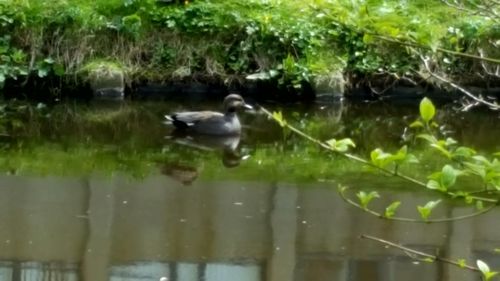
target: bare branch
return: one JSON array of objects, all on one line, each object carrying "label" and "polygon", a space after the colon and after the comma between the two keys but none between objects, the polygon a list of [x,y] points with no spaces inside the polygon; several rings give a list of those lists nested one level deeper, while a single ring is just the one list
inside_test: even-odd
[{"label": "bare branch", "polygon": [[[493,71],[489,69],[489,67],[485,61],[481,61],[481,65],[486,74],[488,74],[488,75],[500,78],[500,66],[498,65],[494,66],[494,73]],[[484,50],[480,48],[479,51],[480,56],[483,57],[484,57]]]},{"label": "bare branch", "polygon": [[500,106],[496,101],[492,103],[485,100],[481,97],[478,97],[473,94],[460,86],[445,78],[436,74],[430,69],[429,64],[429,58],[424,58],[421,54],[420,57],[422,60],[426,69],[431,76],[447,84],[466,95],[466,96],[479,103],[488,106],[490,109],[495,110],[499,110]]}]

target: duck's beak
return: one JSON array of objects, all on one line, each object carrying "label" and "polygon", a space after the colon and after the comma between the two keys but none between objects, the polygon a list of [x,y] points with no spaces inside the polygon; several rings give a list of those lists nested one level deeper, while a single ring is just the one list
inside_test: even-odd
[{"label": "duck's beak", "polygon": [[243,105],[244,108],[250,110],[255,109],[253,107],[245,103]]}]

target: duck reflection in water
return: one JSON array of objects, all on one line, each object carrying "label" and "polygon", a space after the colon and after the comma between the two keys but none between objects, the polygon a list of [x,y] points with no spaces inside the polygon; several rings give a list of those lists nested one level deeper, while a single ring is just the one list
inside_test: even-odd
[{"label": "duck reflection in water", "polygon": [[[215,136],[195,134],[190,134],[183,131],[175,130],[168,136],[166,138],[174,143],[195,149],[203,151],[220,153],[221,161],[226,168],[231,168],[239,166],[241,160],[249,158],[246,156],[242,156],[239,150],[240,139],[240,135],[228,136]],[[166,163],[161,165],[161,172],[166,175],[186,185],[191,184],[198,176],[202,168],[200,167],[195,167],[179,163]]]},{"label": "duck reflection in water", "polygon": [[184,132],[175,130],[169,137],[175,143],[205,151],[217,151],[221,152],[222,163],[225,167],[229,168],[238,166],[243,157],[241,157],[239,150],[240,139],[241,141],[240,135],[228,136],[216,136],[193,134],[187,134]]}]

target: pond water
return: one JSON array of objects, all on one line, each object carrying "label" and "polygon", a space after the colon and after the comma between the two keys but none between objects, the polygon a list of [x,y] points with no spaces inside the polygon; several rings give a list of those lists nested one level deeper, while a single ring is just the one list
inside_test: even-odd
[{"label": "pond water", "polygon": [[[24,109],[5,118],[1,128],[0,187],[0,281],[15,280],[133,280],[210,281],[239,280],[243,281],[370,280],[479,280],[478,274],[445,264],[416,261],[404,252],[359,237],[364,234],[374,236],[429,253],[466,260],[470,264],[481,258],[493,268],[500,268],[500,256],[493,250],[500,247],[500,210],[496,209],[480,216],[448,223],[426,224],[396,222],[379,219],[344,202],[337,192],[338,184],[348,185],[355,190],[378,190],[382,197],[372,206],[380,209],[396,199],[402,201],[401,216],[418,217],[415,207],[440,196],[408,183],[369,171],[358,164],[325,152],[297,136],[285,131],[261,114],[243,114],[244,131],[241,138],[210,139],[193,136],[173,136],[161,122],[163,113],[184,108],[202,108],[196,104],[136,103],[123,105],[63,105],[49,109],[41,107]],[[384,104],[331,104],[289,108],[269,107],[282,111],[288,121],[320,139],[350,137],[358,144],[353,153],[367,157],[371,149],[379,147],[389,150],[399,148],[408,136],[405,126],[417,117],[417,105]],[[499,151],[500,124],[498,115],[489,112],[457,113],[440,111],[438,118],[442,132],[480,151]],[[432,215],[437,218],[457,216],[474,212],[474,208],[445,199]],[[415,153],[427,158],[429,163],[441,163],[436,154],[415,146]],[[415,165],[406,170],[424,179],[431,168],[426,165]],[[348,191],[348,197],[355,198],[354,191]]]}]

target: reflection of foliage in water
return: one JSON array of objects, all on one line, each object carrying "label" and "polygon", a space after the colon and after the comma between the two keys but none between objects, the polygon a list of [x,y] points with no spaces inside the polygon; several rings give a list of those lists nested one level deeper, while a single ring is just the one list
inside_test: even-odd
[{"label": "reflection of foliage in water", "polygon": [[[199,168],[201,179],[225,179],[259,180],[263,179],[296,182],[311,182],[320,179],[337,179],[350,183],[360,178],[372,178],[376,181],[387,180],[374,177],[358,164],[327,153],[292,134],[278,130],[268,121],[258,116],[243,116],[245,124],[249,124],[250,129],[246,131],[242,142],[241,155],[249,154],[250,158],[242,161],[239,167],[227,170],[222,164],[221,153],[217,151],[209,152],[174,144],[164,138],[169,132],[161,122],[163,113],[168,111],[168,105],[142,104],[96,107],[61,105],[49,109],[42,106],[23,106],[14,111],[15,105],[9,105],[9,118],[3,118],[4,122],[17,122],[15,128],[9,125],[2,132],[9,137],[2,141],[2,154],[0,158],[0,169],[4,171],[33,174],[79,175],[96,171],[111,174],[118,172],[124,172],[134,177],[141,177],[157,172],[162,164],[176,163]],[[385,138],[385,149],[391,151],[402,143],[398,134],[387,136],[387,132],[392,132],[396,120],[405,121],[398,117],[385,117],[387,122],[381,122],[367,114],[369,118],[363,118],[360,113],[346,111],[343,118],[334,118],[331,112],[324,111],[298,110],[294,112],[288,109],[285,113],[285,118],[311,134],[321,136],[325,139],[342,135],[356,128],[367,137],[357,142],[356,152],[363,154]],[[434,152],[424,149],[413,152],[432,167],[421,165],[401,167],[401,171],[412,175],[426,175],[435,167],[444,163]],[[363,132],[360,124],[366,127],[367,132]]]}]

